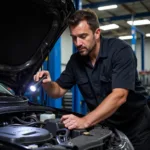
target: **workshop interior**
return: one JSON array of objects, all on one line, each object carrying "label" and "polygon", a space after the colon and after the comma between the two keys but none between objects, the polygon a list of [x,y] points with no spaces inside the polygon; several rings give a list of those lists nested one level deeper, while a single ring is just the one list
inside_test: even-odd
[{"label": "workshop interior", "polygon": [[77,86],[75,86],[71,89],[61,98],[56,99],[50,98],[42,88],[41,83],[44,77],[37,83],[34,84],[33,77],[38,70],[49,70],[52,80],[57,80],[60,74],[65,68],[70,57],[76,50],[71,39],[67,23],[69,17],[77,10],[84,8],[91,8],[98,16],[100,24],[101,34],[107,37],[115,37],[126,41],[132,48],[137,58],[137,67],[140,80],[149,94],[149,99],[148,103],[150,104],[150,49],[150,0],[61,0],[14,0],[12,1],[1,1],[0,10],[0,16],[1,20],[0,27],[1,44],[0,67],[0,150],[28,150],[32,149],[37,150],[134,150],[132,145],[126,136],[120,131],[116,130],[112,130],[102,125],[98,125],[87,129],[77,130],[69,130],[59,121],[62,115],[70,113],[80,116],[84,116],[89,112],[84,99]]}]

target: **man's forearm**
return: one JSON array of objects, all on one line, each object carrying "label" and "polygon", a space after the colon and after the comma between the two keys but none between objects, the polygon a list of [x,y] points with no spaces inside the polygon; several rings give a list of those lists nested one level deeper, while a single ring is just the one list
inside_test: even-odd
[{"label": "man's forearm", "polygon": [[50,82],[43,84],[43,87],[48,95],[53,98],[58,98],[62,96],[60,87],[59,86],[56,82],[50,81],[52,82]]},{"label": "man's forearm", "polygon": [[109,94],[97,108],[88,114],[84,117],[86,121],[85,122],[85,126],[88,127],[92,126],[104,120],[110,116],[124,103],[125,103],[126,99],[126,94],[120,94],[120,95],[116,92],[111,92],[113,93]]}]

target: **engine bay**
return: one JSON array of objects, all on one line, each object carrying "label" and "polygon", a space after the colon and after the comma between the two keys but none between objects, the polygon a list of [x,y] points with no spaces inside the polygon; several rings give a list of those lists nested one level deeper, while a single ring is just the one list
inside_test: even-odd
[{"label": "engine bay", "polygon": [[18,150],[16,149],[23,150],[31,149],[40,150],[61,150],[65,149],[76,150],[90,150],[103,147],[105,149],[109,142],[112,135],[112,131],[107,128],[101,126],[101,125],[88,129],[76,130],[78,129],[71,130],[67,129],[60,120],[61,116],[65,114],[72,114],[76,115],[80,117],[83,115],[72,112],[66,110],[49,107],[39,105],[32,103],[30,103],[27,97],[20,96],[16,96],[5,87],[1,85],[0,106],[0,150]]},{"label": "engine bay", "polygon": [[60,120],[61,117],[66,114],[73,114],[81,118],[84,115],[61,109],[43,106],[32,103],[29,102],[28,98],[20,96],[13,95],[3,90],[0,97],[0,150],[60,150],[133,150],[132,145],[126,136],[121,132],[115,129],[111,129],[107,126],[100,124],[87,129],[76,129],[70,130],[66,128]]},{"label": "engine bay", "polygon": [[[13,147],[14,150],[18,149],[23,150],[28,149],[45,150],[61,150],[65,149],[76,150],[93,149],[103,147],[103,148],[107,146],[112,134],[112,131],[107,128],[100,126],[94,127],[96,128],[77,130],[69,130],[66,128],[64,126],[60,121],[60,119],[61,113],[54,114],[53,112],[49,111],[42,111],[43,107],[39,108],[37,107],[23,106],[21,107],[14,107],[12,112],[11,113],[3,114],[0,115],[1,120],[0,121],[0,149],[7,150]],[[37,109],[34,112],[33,109]],[[21,109],[17,111],[17,109]]]}]

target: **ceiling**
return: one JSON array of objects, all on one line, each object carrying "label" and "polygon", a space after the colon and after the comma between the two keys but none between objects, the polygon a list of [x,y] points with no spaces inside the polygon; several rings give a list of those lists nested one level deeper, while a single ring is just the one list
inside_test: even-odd
[{"label": "ceiling", "polygon": [[[149,19],[150,21],[150,0],[82,0],[82,8],[90,8],[94,10],[99,17],[100,25],[102,25],[100,26],[114,23],[120,26],[119,27],[118,29],[109,30],[105,31],[101,31],[104,36],[110,36],[117,37],[127,35],[131,35],[131,26],[126,22],[134,18],[134,20],[143,19]],[[145,33],[150,33],[150,24],[148,25],[136,26],[137,29],[142,33],[147,34]],[[116,4],[119,6],[115,9],[113,9],[100,11],[97,9],[99,5],[100,6],[113,5],[111,4]],[[137,37],[140,37],[140,33],[139,35],[137,31]]]}]

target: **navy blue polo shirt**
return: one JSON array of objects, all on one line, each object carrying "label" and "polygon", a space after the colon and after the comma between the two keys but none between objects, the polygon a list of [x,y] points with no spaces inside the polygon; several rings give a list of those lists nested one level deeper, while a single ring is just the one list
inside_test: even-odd
[{"label": "navy blue polo shirt", "polygon": [[[107,96],[111,93],[113,89],[118,88],[128,89],[129,92],[126,103],[121,106],[111,117],[107,119],[109,123],[117,125],[131,121],[132,116],[134,117],[139,110],[144,107],[147,102],[148,95],[145,90],[138,78],[137,68],[137,63],[135,55],[131,47],[125,42],[119,39],[115,38],[107,38],[101,37],[100,42],[101,43],[98,57],[94,66],[93,67],[91,63],[88,56],[81,56],[78,52],[73,54],[67,64],[66,69],[62,73],[60,77],[56,82],[63,88],[68,89],[72,88],[73,85],[77,84],[86,102],[89,109],[92,110],[98,106],[103,100]],[[91,85],[92,83],[93,91]]]}]

